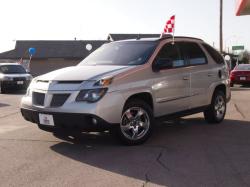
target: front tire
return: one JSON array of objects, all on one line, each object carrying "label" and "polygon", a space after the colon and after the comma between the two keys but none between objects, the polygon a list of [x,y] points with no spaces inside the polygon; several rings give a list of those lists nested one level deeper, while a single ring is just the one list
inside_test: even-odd
[{"label": "front tire", "polygon": [[205,120],[209,123],[218,123],[222,122],[225,116],[226,112],[226,97],[224,93],[225,92],[219,91],[221,90],[216,90],[213,96],[211,104],[204,112],[204,114]]},{"label": "front tire", "polygon": [[123,110],[119,127],[117,129],[117,134],[119,138],[124,144],[129,145],[136,145],[144,143],[150,136],[151,135],[154,121],[153,112],[151,108],[148,104],[141,100],[135,99],[137,100],[132,100],[127,102]]},{"label": "front tire", "polygon": [[6,93],[6,89],[5,88],[0,81],[0,94],[2,94]]}]

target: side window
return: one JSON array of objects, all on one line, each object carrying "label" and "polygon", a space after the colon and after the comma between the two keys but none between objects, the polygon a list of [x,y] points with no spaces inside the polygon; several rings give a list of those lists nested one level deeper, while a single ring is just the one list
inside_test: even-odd
[{"label": "side window", "polygon": [[225,63],[224,62],[224,61],[223,57],[219,54],[221,53],[218,52],[213,48],[207,44],[202,44],[203,46],[206,50],[216,63],[221,64]]},{"label": "side window", "polygon": [[189,65],[200,65],[205,64],[207,63],[207,59],[204,53],[200,47],[197,43],[189,42],[184,42],[180,44],[180,47],[182,51],[187,59],[189,63]]},{"label": "side window", "polygon": [[159,67],[160,65],[160,69],[165,69],[176,68],[185,66],[185,62],[183,58],[181,56],[177,44],[171,44],[169,43],[164,46],[163,47],[160,51],[156,58],[156,62]]}]

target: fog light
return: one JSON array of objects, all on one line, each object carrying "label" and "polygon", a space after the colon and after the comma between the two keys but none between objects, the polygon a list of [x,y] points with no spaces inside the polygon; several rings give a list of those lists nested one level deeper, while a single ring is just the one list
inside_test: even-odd
[{"label": "fog light", "polygon": [[94,118],[92,118],[92,123],[95,125],[98,123],[96,119]]}]

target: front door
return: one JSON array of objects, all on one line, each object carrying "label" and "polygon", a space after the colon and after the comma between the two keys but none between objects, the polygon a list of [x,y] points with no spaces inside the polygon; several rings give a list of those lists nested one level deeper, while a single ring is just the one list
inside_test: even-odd
[{"label": "front door", "polygon": [[152,87],[154,93],[156,105],[155,110],[155,115],[158,116],[175,113],[181,111],[183,111],[189,108],[190,102],[189,98],[190,92],[190,74],[189,69],[186,65],[186,62],[181,54],[177,43],[174,44],[170,43],[166,43],[160,51],[156,58],[154,63],[158,63],[157,68],[159,68],[159,71],[156,71],[155,74],[154,84]]}]

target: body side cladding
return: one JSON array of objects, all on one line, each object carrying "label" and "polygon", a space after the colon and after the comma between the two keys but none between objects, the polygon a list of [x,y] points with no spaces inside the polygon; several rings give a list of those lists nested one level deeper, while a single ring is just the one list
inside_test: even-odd
[{"label": "body side cladding", "polygon": [[208,107],[210,106],[208,105],[204,105],[206,106],[198,107],[193,109],[189,109],[184,111],[174,113],[165,115],[163,116],[156,117],[154,118],[158,121],[164,121],[174,119],[181,117],[182,117],[198,113],[202,112]]}]

